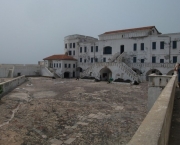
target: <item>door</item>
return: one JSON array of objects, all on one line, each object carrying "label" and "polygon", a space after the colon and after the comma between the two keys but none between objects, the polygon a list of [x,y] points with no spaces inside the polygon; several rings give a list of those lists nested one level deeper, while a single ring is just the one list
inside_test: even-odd
[{"label": "door", "polygon": [[121,45],[120,48],[120,53],[121,55],[124,51],[124,45]]}]

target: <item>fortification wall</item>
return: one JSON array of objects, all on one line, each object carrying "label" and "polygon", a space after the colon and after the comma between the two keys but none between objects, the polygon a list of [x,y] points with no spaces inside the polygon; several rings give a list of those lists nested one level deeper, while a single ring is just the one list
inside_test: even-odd
[{"label": "fortification wall", "polygon": [[11,80],[1,83],[0,84],[0,99],[6,94],[10,91],[17,87],[19,85],[25,82],[26,80],[25,76],[21,76],[16,78],[15,78]]}]

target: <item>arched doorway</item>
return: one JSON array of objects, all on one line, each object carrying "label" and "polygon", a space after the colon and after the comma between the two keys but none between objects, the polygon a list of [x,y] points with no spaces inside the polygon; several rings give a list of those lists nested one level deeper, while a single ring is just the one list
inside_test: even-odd
[{"label": "arched doorway", "polygon": [[158,75],[162,75],[162,74],[159,70],[155,69],[153,69],[149,70],[146,74],[146,81],[148,81],[148,77],[149,75],[154,73],[154,74]]},{"label": "arched doorway", "polygon": [[70,73],[68,72],[64,72],[64,78],[69,78],[70,77]]},{"label": "arched doorway", "polygon": [[100,79],[104,81],[109,80],[109,78],[113,77],[112,76],[112,72],[109,68],[105,67],[101,69],[100,72]]},{"label": "arched doorway", "polygon": [[166,74],[169,75],[174,75],[174,69],[170,71]]}]

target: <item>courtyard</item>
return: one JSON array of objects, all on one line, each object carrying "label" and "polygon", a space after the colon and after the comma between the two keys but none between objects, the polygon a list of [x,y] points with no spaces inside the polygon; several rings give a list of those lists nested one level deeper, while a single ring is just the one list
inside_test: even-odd
[{"label": "courtyard", "polygon": [[0,144],[5,145],[68,145],[66,144],[75,145],[111,145],[116,144],[123,145],[127,144],[140,125],[147,113],[147,91],[148,87],[147,83],[141,83],[140,85],[118,84],[107,84],[107,82],[95,82],[88,80],[62,79],[55,79],[39,77],[28,78],[28,81],[21,85],[5,96],[2,99],[0,103]]}]

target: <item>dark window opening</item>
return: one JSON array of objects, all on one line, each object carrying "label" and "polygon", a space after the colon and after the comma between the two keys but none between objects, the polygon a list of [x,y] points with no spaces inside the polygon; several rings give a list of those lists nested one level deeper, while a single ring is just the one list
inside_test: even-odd
[{"label": "dark window opening", "polygon": [[80,47],[80,53],[82,53],[82,47]]},{"label": "dark window opening", "polygon": [[93,63],[93,58],[91,58],[91,63]]},{"label": "dark window opening", "polygon": [[173,49],[177,48],[177,41],[173,41]]},{"label": "dark window opening", "polygon": [[71,51],[69,51],[69,55],[71,55]]},{"label": "dark window opening", "polygon": [[120,53],[121,55],[124,51],[124,45],[121,45],[120,48]]},{"label": "dark window opening", "polygon": [[57,66],[58,68],[58,64],[57,62]]},{"label": "dark window opening", "polygon": [[88,51],[87,50],[86,46],[85,48],[84,46],[84,52]]},{"label": "dark window opening", "polygon": [[65,44],[65,48],[67,48],[67,44]]},{"label": "dark window opening", "polygon": [[70,48],[72,48],[72,43],[70,43]]},{"label": "dark window opening", "polygon": [[160,44],[160,49],[164,49],[164,41],[161,41]]},{"label": "dark window opening", "polygon": [[64,67],[67,68],[67,64],[64,64]]},{"label": "dark window opening", "polygon": [[98,52],[98,46],[96,46],[96,52]]},{"label": "dark window opening", "polygon": [[82,62],[82,58],[80,58],[80,62]]},{"label": "dark window opening", "polygon": [[73,43],[73,48],[75,48],[75,43]]},{"label": "dark window opening", "polygon": [[144,59],[141,59],[141,63],[144,63]]},{"label": "dark window opening", "polygon": [[133,57],[133,63],[136,63],[136,57]]},{"label": "dark window opening", "polygon": [[173,56],[173,63],[177,63],[177,56]]},{"label": "dark window opening", "polygon": [[70,63],[68,67],[71,68],[71,64]]},{"label": "dark window opening", "polygon": [[156,57],[154,55],[152,58],[152,63],[156,63]]},{"label": "dark window opening", "polygon": [[164,63],[164,59],[160,59],[160,63]]},{"label": "dark window opening", "polygon": [[73,55],[75,55],[75,51],[73,51]]},{"label": "dark window opening", "polygon": [[98,62],[98,58],[95,58],[95,62]]},{"label": "dark window opening", "polygon": [[86,63],[86,59],[84,59],[84,63]]},{"label": "dark window opening", "polygon": [[138,50],[137,49],[137,45],[138,44],[134,43],[134,51]]},{"label": "dark window opening", "polygon": [[106,62],[106,58],[103,58],[103,62]]},{"label": "dark window opening", "polygon": [[141,50],[144,50],[144,43],[141,43]]},{"label": "dark window opening", "polygon": [[152,49],[156,49],[156,42],[152,42]]},{"label": "dark window opening", "polygon": [[75,64],[73,64],[73,68],[75,68]]},{"label": "dark window opening", "polygon": [[112,54],[112,47],[108,46],[106,47],[104,47],[103,55],[104,54]]},{"label": "dark window opening", "polygon": [[93,46],[91,46],[91,52],[93,52]]}]

